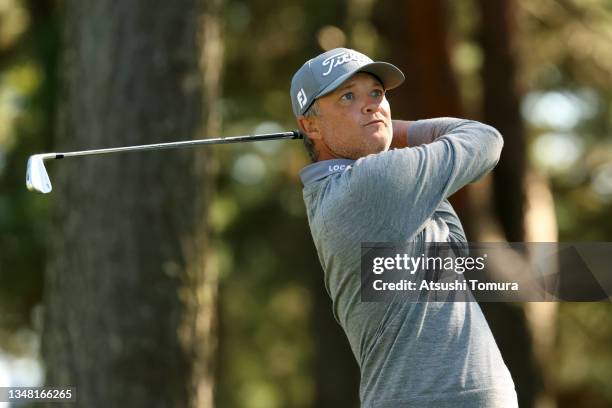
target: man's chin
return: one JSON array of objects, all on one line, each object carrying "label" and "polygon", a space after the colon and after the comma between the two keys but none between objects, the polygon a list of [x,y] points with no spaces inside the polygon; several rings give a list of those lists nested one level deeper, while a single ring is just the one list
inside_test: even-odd
[{"label": "man's chin", "polygon": [[371,145],[371,149],[373,153],[380,153],[389,150],[391,143],[391,139],[385,134],[381,134],[379,135],[374,135],[376,136],[372,142],[373,142]]},{"label": "man's chin", "polygon": [[372,154],[376,154],[388,151],[390,146],[387,144],[382,145],[372,146],[369,150],[368,148],[368,152],[366,155]]}]

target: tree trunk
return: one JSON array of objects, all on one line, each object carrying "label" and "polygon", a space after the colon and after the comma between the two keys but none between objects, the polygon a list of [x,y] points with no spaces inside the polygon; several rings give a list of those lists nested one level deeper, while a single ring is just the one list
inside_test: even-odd
[{"label": "tree trunk", "polygon": [[520,103],[519,89],[516,83],[516,65],[513,39],[514,25],[513,0],[490,1],[479,0],[481,20],[480,42],[483,50],[484,60],[482,72],[483,84],[483,120],[498,129],[504,137],[504,148],[499,162],[495,169],[493,181],[495,211],[508,241],[523,241],[525,236],[524,222],[526,154],[524,129],[519,107]]},{"label": "tree trunk", "polygon": [[[493,207],[506,240],[512,242],[521,242],[527,238],[525,223],[526,196],[525,187],[526,163],[525,133],[520,112],[520,94],[516,81],[516,55],[513,42],[514,26],[514,2],[510,0],[487,1],[479,0],[478,5],[481,15],[481,23],[479,39],[484,55],[482,75],[483,83],[483,121],[498,129],[504,137],[504,148],[499,162],[493,174]],[[516,386],[520,407],[552,406],[549,398],[544,395],[544,375],[536,354],[545,354],[540,343],[535,341],[534,334],[550,336],[528,318],[538,310],[553,317],[554,311],[544,305],[537,308],[535,303],[528,308],[505,303],[482,304],[483,310],[513,378]],[[554,237],[542,239],[546,241],[557,240]],[[531,234],[531,239],[538,238]]]},{"label": "tree trunk", "polygon": [[[45,327],[43,337],[43,353],[47,369],[46,384],[76,386],[79,407],[212,407],[212,357],[215,346],[214,309],[217,282],[213,272],[206,270],[206,218],[209,193],[207,150],[200,148],[68,159],[48,166],[55,171],[54,208],[45,285]],[[127,2],[73,0],[66,3],[63,105],[59,113],[58,151],[161,142],[203,137],[208,129],[202,122],[213,122],[214,112],[208,108],[218,91],[221,55],[216,2],[205,4],[196,0],[151,3],[143,0]]]},{"label": "tree trunk", "polygon": [[[460,117],[464,114],[457,83],[452,67],[443,0],[434,0],[426,2],[410,0],[387,1],[379,7],[374,19],[377,27],[388,43],[390,52],[388,60],[399,67],[407,77],[405,83],[399,88],[390,92],[389,98],[394,119],[412,120],[444,116]],[[469,200],[469,192],[470,186],[466,186],[451,197],[451,203],[460,216],[468,239],[472,236],[474,231],[473,224],[474,216]]]},{"label": "tree trunk", "polygon": [[436,0],[425,2],[413,0],[391,1],[382,5],[375,17],[379,29],[389,43],[389,61],[398,66],[406,75],[406,81],[398,90],[391,92],[393,115],[402,119],[461,115],[463,111],[455,77],[451,67],[444,9],[442,0]]}]

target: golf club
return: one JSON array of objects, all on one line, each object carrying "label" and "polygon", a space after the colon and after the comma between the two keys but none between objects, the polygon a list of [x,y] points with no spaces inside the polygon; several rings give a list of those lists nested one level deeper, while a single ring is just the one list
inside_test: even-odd
[{"label": "golf club", "polygon": [[204,139],[185,141],[162,143],[99,149],[59,153],[47,153],[37,154],[30,156],[27,163],[26,180],[26,185],[28,190],[41,193],[49,193],[53,189],[43,161],[50,159],[61,159],[69,157],[98,155],[134,151],[146,151],[197,146],[200,145],[221,144],[286,139],[301,139],[304,137],[298,130],[285,132],[255,135],[240,136],[211,139]]}]

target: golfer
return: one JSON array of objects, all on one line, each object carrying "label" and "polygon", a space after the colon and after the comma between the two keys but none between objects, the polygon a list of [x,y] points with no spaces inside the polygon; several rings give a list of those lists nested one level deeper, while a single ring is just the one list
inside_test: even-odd
[{"label": "golfer", "polygon": [[350,49],[338,48],[324,53],[306,62],[294,75],[291,85],[292,106],[313,163],[305,167],[300,173],[310,229],[324,273],[326,289],[332,300],[334,316],[344,330],[361,371],[360,398],[363,408],[439,407],[480,407],[495,408],[518,407],[513,381],[477,302],[361,302],[360,297],[360,259],[362,242],[424,243],[429,242],[466,242],[461,223],[447,198],[466,184],[476,181],[492,170],[498,161],[503,144],[502,136],[492,127],[473,121],[450,118],[409,121],[392,121],[390,107],[384,92],[400,85],[404,79],[403,72],[389,63],[372,61],[369,57]]}]

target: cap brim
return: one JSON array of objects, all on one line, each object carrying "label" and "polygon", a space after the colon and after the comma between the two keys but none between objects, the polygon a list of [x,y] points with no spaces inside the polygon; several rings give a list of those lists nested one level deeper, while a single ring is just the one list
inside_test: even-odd
[{"label": "cap brim", "polygon": [[318,98],[332,92],[353,75],[359,72],[364,72],[372,74],[379,79],[386,90],[392,89],[397,87],[403,83],[405,79],[403,72],[398,68],[390,63],[382,62],[373,62],[362,66],[355,70],[347,73],[339,77],[325,88],[312,99]]}]

